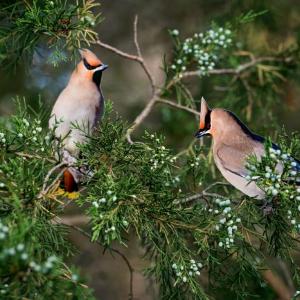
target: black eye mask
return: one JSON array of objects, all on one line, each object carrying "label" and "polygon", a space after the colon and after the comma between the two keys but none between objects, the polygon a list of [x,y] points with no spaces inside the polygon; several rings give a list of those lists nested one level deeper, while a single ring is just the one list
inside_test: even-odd
[{"label": "black eye mask", "polygon": [[88,63],[86,59],[84,57],[83,62],[85,66],[88,70],[92,70],[97,68],[101,66],[101,64],[100,64],[96,66],[92,66]]}]

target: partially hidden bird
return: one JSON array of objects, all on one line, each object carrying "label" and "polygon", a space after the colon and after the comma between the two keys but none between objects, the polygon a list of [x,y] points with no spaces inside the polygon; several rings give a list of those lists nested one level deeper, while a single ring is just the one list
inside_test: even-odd
[{"label": "partially hidden bird", "polygon": [[[104,109],[104,99],[100,85],[103,72],[108,66],[101,61],[93,52],[87,49],[80,49],[81,59],[72,74],[67,85],[62,91],[58,97],[53,107],[49,122],[49,128],[54,130],[56,137],[62,140],[63,148],[63,159],[70,165],[75,163],[79,153],[78,144],[86,143],[87,139],[85,132],[91,133],[103,115]],[[67,192],[72,192],[77,189],[78,181],[80,176],[78,170],[71,166],[63,173],[64,181],[64,187]]]},{"label": "partially hidden bird", "polygon": [[[266,196],[265,192],[253,181],[249,180],[250,172],[247,166],[249,156],[254,155],[259,159],[265,155],[265,139],[254,133],[243,124],[236,115],[229,111],[221,108],[210,109],[203,97],[201,101],[199,130],[196,132],[195,137],[200,138],[206,135],[210,135],[213,139],[213,143],[212,147],[214,160],[218,169],[226,180],[236,188],[248,196],[259,199],[264,199]],[[295,169],[300,173],[300,161],[294,159],[295,163]],[[284,170],[282,165],[277,165],[275,170],[280,173]],[[278,145],[272,144],[273,149],[279,149]]]}]

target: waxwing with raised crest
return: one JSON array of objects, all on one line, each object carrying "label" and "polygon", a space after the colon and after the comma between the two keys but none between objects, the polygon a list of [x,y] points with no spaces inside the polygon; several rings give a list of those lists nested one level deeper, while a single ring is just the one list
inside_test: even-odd
[{"label": "waxwing with raised crest", "polygon": [[[255,182],[248,180],[250,173],[246,166],[249,155],[255,155],[259,160],[265,153],[264,138],[251,132],[232,112],[220,108],[210,109],[203,97],[201,103],[200,120],[199,129],[195,135],[197,139],[207,135],[212,136],[213,142],[212,148],[213,150],[213,156],[217,167],[226,180],[246,195],[260,199],[265,198],[265,192],[258,187]],[[283,171],[282,165],[278,164],[276,168],[279,173]],[[297,169],[300,173],[300,162],[296,160],[297,164]],[[274,143],[273,145],[274,149],[280,149]]]},{"label": "waxwing with raised crest", "polygon": [[[82,132],[91,132],[102,116],[104,109],[104,99],[100,85],[103,72],[107,67],[93,52],[87,49],[80,50],[81,59],[73,72],[67,85],[58,97],[53,108],[49,122],[49,127],[55,130],[55,135],[63,140],[64,151],[63,156],[65,160],[71,164],[75,160],[79,153],[77,144],[86,142],[86,135]],[[76,188],[78,179],[78,173],[74,168],[70,167],[64,174],[64,182],[65,188],[68,192],[72,192]]]}]

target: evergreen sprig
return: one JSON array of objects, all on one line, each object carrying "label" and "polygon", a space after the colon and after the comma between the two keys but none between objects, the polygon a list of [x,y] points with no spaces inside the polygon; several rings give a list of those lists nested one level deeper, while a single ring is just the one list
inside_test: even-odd
[{"label": "evergreen sprig", "polygon": [[31,62],[34,52],[44,43],[54,52],[53,59],[49,59],[55,64],[65,59],[62,51],[69,50],[73,51],[85,45],[89,45],[96,40],[97,34],[92,28],[101,21],[100,14],[95,14],[94,10],[100,5],[93,0],[87,0],[73,1],[59,0],[47,1],[34,0],[30,1],[16,1],[1,4],[0,9],[0,63],[2,67],[10,66],[22,61],[25,63]]},{"label": "evergreen sprig", "polygon": [[[203,180],[202,176],[210,169],[205,158],[198,153],[196,157],[188,155],[184,158],[176,159],[163,143],[163,138],[147,133],[142,143],[130,144],[124,139],[126,126],[120,119],[106,116],[89,143],[81,147],[83,157],[79,164],[89,166],[91,177],[87,179],[87,189],[77,202],[81,205],[89,203],[87,214],[91,217],[93,239],[98,240],[105,246],[109,248],[114,239],[125,246],[130,230],[134,231],[146,249],[146,255],[152,262],[146,273],[155,277],[159,284],[162,298],[195,298],[204,299],[213,293],[207,293],[199,284],[199,274],[208,271],[212,287],[219,288],[229,285],[231,293],[242,298],[256,293],[250,287],[255,283],[263,284],[262,270],[268,266],[267,255],[274,255],[274,246],[276,243],[276,255],[286,259],[289,251],[278,251],[292,249],[295,245],[292,238],[279,232],[287,227],[278,227],[286,214],[280,210],[274,211],[277,231],[269,235],[269,215],[265,215],[263,204],[249,199],[232,198],[223,191],[223,195],[207,194],[207,198],[201,192],[202,187],[198,184],[189,184]],[[191,205],[188,201],[191,191],[198,194],[201,201]],[[201,175],[194,172],[195,164],[201,168]],[[294,259],[289,253],[288,261]]]},{"label": "evergreen sprig", "polygon": [[[280,185],[285,185],[276,196],[272,189],[269,195],[272,206],[270,211],[261,203],[219,188],[213,193],[209,193],[207,185],[204,190],[202,184],[210,170],[207,159],[197,147],[177,158],[164,143],[164,137],[146,132],[142,143],[129,144],[124,137],[128,126],[108,109],[101,123],[92,136],[88,136],[89,143],[80,146],[81,154],[76,164],[84,170],[84,191],[80,193],[77,203],[86,207],[86,213],[91,220],[91,238],[109,249],[114,240],[126,246],[129,233],[134,232],[146,250],[146,257],[151,263],[145,271],[147,275],[155,278],[160,287],[161,297],[167,299],[208,299],[225,287],[231,296],[243,298],[258,292],[252,286],[263,285],[262,270],[268,267],[268,257],[272,255],[281,258],[290,263],[296,283],[298,280],[298,269],[291,266],[294,257],[290,250],[298,246],[295,242],[298,231],[297,219],[298,206],[297,202],[298,192],[294,185],[284,181],[285,176],[291,175],[293,161],[287,156],[287,166]],[[43,280],[47,280],[43,271],[50,257],[57,256],[57,264],[52,263],[55,270],[51,277],[55,281],[52,286],[66,284],[66,290],[72,287],[72,277],[65,269],[60,252],[67,256],[73,252],[65,238],[65,227],[53,224],[53,220],[61,210],[64,196],[59,187],[59,169],[51,174],[53,167],[61,162],[61,143],[55,139],[53,134],[41,127],[42,120],[37,113],[31,118],[27,108],[21,107],[19,114],[11,117],[6,125],[2,125],[1,131],[0,192],[1,199],[0,206],[2,229],[0,236],[3,241],[3,262],[12,259],[11,265],[15,266],[0,277],[6,293],[16,293],[14,288],[16,279],[11,272],[17,268],[22,276],[29,276],[24,270],[30,270],[31,279],[27,282],[34,285],[29,291],[35,291]],[[268,166],[273,171],[279,154],[272,151],[260,162],[256,162],[255,173],[249,180],[256,180],[269,190],[273,177],[258,176]],[[48,295],[52,290],[45,284],[45,290],[39,288],[39,295]],[[208,276],[211,288],[201,284],[202,276]],[[293,151],[299,149],[297,136],[292,138]],[[78,283],[79,293],[90,293]],[[18,289],[23,290],[29,287],[22,282]],[[35,246],[43,244],[42,251],[37,252]],[[52,186],[41,194],[47,178],[46,186]],[[10,238],[15,230],[19,238]],[[21,234],[16,228],[22,228]]]},{"label": "evergreen sprig", "polygon": [[[11,117],[6,124],[1,125],[0,134],[1,139],[0,158],[0,286],[0,299],[19,299],[23,297],[34,299],[92,299],[91,292],[85,285],[81,284],[81,279],[63,263],[64,259],[73,253],[73,248],[66,239],[67,230],[64,226],[53,223],[53,218],[61,209],[59,200],[62,196],[57,189],[57,185],[47,191],[47,196],[41,197],[40,192],[43,187],[45,179],[55,164],[58,158],[57,154],[60,143],[54,140],[54,135],[41,127],[42,119],[40,114],[30,114],[28,107],[20,106],[19,114]],[[56,175],[56,173],[48,178],[52,182]]]},{"label": "evergreen sprig", "polygon": [[[86,209],[85,213],[91,221],[91,239],[109,249],[114,241],[126,246],[129,234],[135,233],[144,249],[149,264],[144,273],[155,279],[159,286],[162,299],[252,298],[259,294],[270,293],[264,282],[264,270],[269,269],[270,256],[284,260],[292,271],[295,284],[299,285],[299,271],[294,262],[294,249],[298,249],[299,220],[298,189],[295,184],[299,171],[291,157],[299,155],[300,141],[296,135],[292,136],[290,145],[282,143],[280,151],[267,144],[266,155],[261,161],[250,159],[251,179],[267,192],[267,202],[253,200],[217,181],[218,176],[214,172],[208,147],[191,145],[186,151],[175,153],[166,146],[164,137],[151,132],[145,133],[141,142],[130,144],[125,137],[129,127],[109,109],[92,136],[86,133],[88,143],[79,146],[81,154],[75,166],[82,171],[83,179],[76,203]],[[72,247],[66,239],[67,227],[55,223],[58,214],[63,210],[65,197],[76,198],[60,189],[61,175],[66,165],[62,157],[63,141],[54,137],[54,132],[42,127],[49,117],[32,111],[26,106],[20,106],[18,114],[10,117],[0,128],[0,299],[15,299],[21,296],[36,299],[91,299],[91,291],[79,281],[78,276],[66,266],[63,259],[72,254]],[[249,51],[233,51],[229,46],[240,48],[239,33],[226,26],[221,27],[214,24],[211,29],[180,42],[176,29],[171,32],[174,38],[174,56],[171,63],[165,63],[166,81],[161,89],[157,87],[140,53],[137,39],[135,40],[138,56],[132,56],[106,45],[111,51],[139,62],[147,74],[153,87],[153,96],[149,103],[153,105],[164,97],[175,96],[174,107],[187,110],[195,114],[196,102],[181,79],[200,74],[204,84],[210,80],[211,87],[222,86],[222,102],[228,109],[234,107],[249,120],[265,118],[269,108],[278,97],[281,82],[290,75],[291,66],[296,69],[295,59],[300,51],[296,46],[266,57],[257,58]],[[91,11],[97,5],[92,1],[84,1],[73,5],[66,1],[3,1],[0,5],[1,22],[0,35],[0,60],[3,65],[25,58],[30,61],[40,42],[47,42],[54,50],[50,59],[57,62],[65,58],[60,50],[79,48],[82,42],[89,43],[95,41],[96,34],[91,28],[101,19]],[[241,24],[252,20],[258,14],[251,12],[241,18]],[[213,72],[232,76],[209,79]],[[279,163],[283,166],[283,174],[276,171]],[[242,75],[240,70],[250,64],[249,69]],[[220,95],[211,91],[210,96],[220,99]],[[254,108],[263,108],[257,115]]]}]

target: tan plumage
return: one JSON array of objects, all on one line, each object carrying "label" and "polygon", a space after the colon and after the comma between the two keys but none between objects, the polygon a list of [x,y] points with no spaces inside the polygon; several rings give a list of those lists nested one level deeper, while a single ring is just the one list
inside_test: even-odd
[{"label": "tan plumage", "polygon": [[245,194],[251,197],[255,197],[261,199],[265,197],[265,193],[254,182],[250,182],[246,178],[249,173],[248,169],[246,168],[247,158],[251,155],[256,155],[259,159],[264,153],[264,149],[263,138],[254,134],[230,112],[223,109],[216,109],[210,110],[207,105],[205,100],[202,98],[201,104],[200,129],[195,136],[200,137],[210,133],[213,139],[213,154],[214,160],[218,168],[226,180]]},{"label": "tan plumage", "polygon": [[[49,128],[55,128],[55,135],[59,138],[63,139],[64,153],[63,152],[64,159],[70,163],[74,163],[74,159],[78,154],[77,144],[86,142],[86,136],[81,130],[74,128],[74,125],[78,126],[86,132],[91,132],[100,119],[104,109],[104,98],[100,86],[102,71],[107,68],[95,54],[88,49],[80,50],[82,60],[78,64],[73,72],[69,81],[65,89],[60,94],[57,99],[53,108],[49,122]],[[65,188],[70,191],[73,189],[74,182],[70,178],[70,172],[73,176],[73,180],[78,181],[78,172],[73,168],[69,168],[65,176]]]}]

